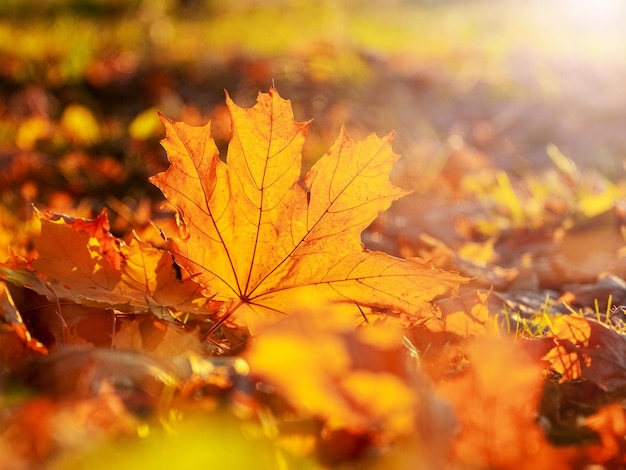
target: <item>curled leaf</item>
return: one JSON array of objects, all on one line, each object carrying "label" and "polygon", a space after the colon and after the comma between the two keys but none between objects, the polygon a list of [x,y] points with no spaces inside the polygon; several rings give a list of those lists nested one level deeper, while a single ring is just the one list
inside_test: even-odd
[{"label": "curled leaf", "polygon": [[178,311],[206,313],[207,298],[201,295],[199,286],[192,281],[178,279],[171,254],[134,238],[128,245],[108,232],[109,226],[105,210],[95,219],[72,218],[56,214],[41,214],[41,235],[34,240],[38,255],[30,264],[16,257],[0,266],[0,272],[9,280],[17,284],[30,287],[38,293],[57,299],[67,299],[82,304],[104,307],[114,307],[129,311],[150,311],[162,317]]},{"label": "curled leaf", "polygon": [[47,350],[44,345],[31,336],[31,334],[22,320],[20,313],[16,307],[7,286],[4,282],[0,282],[0,366],[5,367],[13,367],[23,359],[29,356],[47,354]]}]

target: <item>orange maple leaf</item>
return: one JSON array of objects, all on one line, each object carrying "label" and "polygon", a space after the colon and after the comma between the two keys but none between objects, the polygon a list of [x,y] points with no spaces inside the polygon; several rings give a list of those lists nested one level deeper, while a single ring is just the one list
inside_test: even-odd
[{"label": "orange maple leaf", "polygon": [[181,233],[166,245],[185,272],[203,287],[206,295],[226,303],[223,315],[214,328],[230,317],[254,332],[262,322],[292,311],[299,298],[313,299],[328,308],[357,315],[370,313],[373,308],[406,313],[414,320],[433,316],[432,299],[457,288],[463,279],[455,273],[441,271],[418,259],[402,260],[380,252],[365,252],[359,236],[378,214],[407,192],[391,184],[387,176],[398,157],[391,149],[392,134],[382,138],[371,135],[361,142],[352,141],[343,129],[334,145],[301,180],[301,151],[309,124],[296,122],[289,101],[281,98],[274,88],[267,93],[260,93],[256,105],[249,109],[240,108],[227,96],[227,106],[231,115],[233,136],[228,148],[227,163],[221,161],[210,131],[210,123],[203,127],[194,127],[165,119],[166,139],[162,142],[172,166],[150,179],[178,209],[182,217]]},{"label": "orange maple leaf", "polygon": [[76,218],[50,213],[40,213],[41,235],[34,240],[38,257],[30,263],[16,256],[5,263],[0,263],[0,275],[16,284],[27,286],[42,295],[55,298],[63,298],[85,305],[116,308],[136,312],[149,310],[158,315],[168,318],[170,313],[181,312],[206,313],[207,298],[201,295],[199,286],[190,280],[182,281],[177,279],[170,254],[135,238],[128,245],[108,232],[109,224],[105,210],[93,220]]}]

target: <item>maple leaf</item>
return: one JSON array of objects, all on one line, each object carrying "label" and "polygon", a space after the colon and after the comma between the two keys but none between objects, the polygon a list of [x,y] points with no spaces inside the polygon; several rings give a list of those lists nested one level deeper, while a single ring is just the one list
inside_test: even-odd
[{"label": "maple leaf", "polygon": [[29,287],[42,295],[71,300],[77,303],[94,306],[119,308],[128,311],[151,311],[158,315],[167,317],[169,313],[178,311],[206,313],[207,299],[200,294],[199,286],[191,281],[181,281],[177,279],[170,254],[137,239],[126,244],[109,233],[109,225],[105,209],[94,219],[81,219],[50,213],[40,213],[41,235],[34,240],[37,251],[37,258],[29,263],[17,257],[0,264],[0,274],[13,283]]},{"label": "maple leaf", "polygon": [[387,176],[398,157],[391,149],[392,134],[382,138],[371,135],[361,142],[352,141],[343,129],[334,145],[301,180],[301,152],[309,124],[296,122],[289,101],[281,98],[274,88],[268,93],[260,93],[255,106],[248,109],[239,108],[227,94],[227,105],[232,119],[232,138],[228,148],[227,163],[221,161],[210,131],[210,123],[203,127],[194,127],[164,119],[166,134],[163,144],[171,164],[167,171],[154,176],[150,179],[179,210],[183,220],[180,236],[170,239],[167,246],[186,273],[204,288],[205,295],[226,303],[225,312],[214,328],[231,316],[254,332],[262,322],[292,311],[298,299],[307,298],[333,309],[358,315],[380,308],[407,313],[414,319],[433,316],[431,300],[458,287],[463,279],[455,273],[440,271],[419,259],[401,260],[380,252],[365,252],[359,236],[378,214],[407,192],[391,184]]}]

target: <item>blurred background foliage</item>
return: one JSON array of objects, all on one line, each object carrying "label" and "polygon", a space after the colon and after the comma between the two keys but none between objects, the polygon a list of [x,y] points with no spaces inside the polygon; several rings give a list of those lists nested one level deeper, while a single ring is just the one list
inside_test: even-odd
[{"label": "blurred background foliage", "polygon": [[[561,289],[565,282],[593,282],[605,271],[625,277],[626,193],[624,158],[626,154],[626,4],[621,0],[513,0],[503,1],[473,0],[0,0],[0,262],[21,246],[27,253],[34,206],[89,218],[107,206],[115,235],[128,237],[134,228],[144,240],[159,244],[160,234],[143,231],[155,219],[162,227],[172,214],[162,209],[162,195],[146,180],[168,166],[165,153],[158,142],[165,134],[157,113],[198,126],[212,120],[212,133],[224,156],[230,135],[229,118],[224,103],[225,89],[240,106],[252,106],[258,93],[274,85],[283,97],[291,99],[297,120],[313,119],[304,151],[305,169],[331,146],[343,122],[354,138],[397,131],[394,147],[403,157],[393,178],[417,193],[398,202],[363,236],[367,246],[406,256],[427,255],[447,269],[470,264],[469,274],[485,287],[537,295],[503,297],[535,314],[552,298],[545,288]],[[238,451],[249,445],[237,426],[197,428],[193,424],[175,440],[166,442],[157,435],[116,455],[107,446],[84,457],[71,458],[61,468],[76,468],[103,462],[129,468],[148,454],[156,466],[164,453],[181,452],[196,467],[206,450],[214,463],[241,456],[241,465],[250,465],[249,455]],[[235,447],[204,446],[220,431]],[[287,458],[270,446],[271,458]],[[585,222],[586,232],[571,229]]]},{"label": "blurred background foliage", "polygon": [[382,134],[397,130],[396,151],[406,157],[397,174],[401,184],[420,190],[429,188],[452,152],[469,149],[485,156],[489,163],[515,175],[554,167],[545,147],[552,145],[578,165],[597,169],[614,180],[623,177],[626,146],[624,101],[626,6],[617,0],[527,1],[345,0],[341,1],[277,0],[41,0],[5,0],[0,6],[0,162],[3,205],[27,212],[30,202],[64,212],[93,213],[106,204],[117,214],[146,214],[139,207],[161,197],[145,180],[166,166],[165,155],[157,141],[164,135],[157,114],[199,125],[212,118],[214,135],[221,150],[225,151],[229,136],[228,116],[222,103],[226,89],[241,106],[253,105],[256,94],[275,84],[282,95],[292,100],[298,120],[314,119],[304,154],[307,166],[330,146],[342,122],[356,139],[371,132]]}]

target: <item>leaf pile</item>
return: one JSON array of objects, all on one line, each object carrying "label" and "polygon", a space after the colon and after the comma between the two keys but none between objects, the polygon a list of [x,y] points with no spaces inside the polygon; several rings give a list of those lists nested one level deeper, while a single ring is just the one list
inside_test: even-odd
[{"label": "leaf pile", "polygon": [[[206,464],[196,437],[215,432],[217,419],[227,422],[229,446],[216,450],[211,461],[230,465],[229,454],[245,454],[247,446],[261,448],[265,467],[313,468],[363,462],[376,468],[564,468],[588,464],[623,465],[624,338],[616,308],[603,318],[589,314],[587,297],[608,291],[608,305],[622,284],[605,275],[596,284],[562,291],[560,307],[555,293],[542,292],[551,282],[532,264],[532,259],[558,259],[561,254],[544,251],[558,242],[538,237],[557,226],[568,235],[568,211],[540,226],[525,226],[527,214],[509,180],[496,176],[500,204],[509,209],[511,225],[490,226],[473,219],[457,225],[456,237],[439,237],[433,230],[412,241],[396,233],[401,219],[385,224],[384,211],[408,192],[391,183],[388,176],[398,157],[391,148],[392,135],[353,141],[343,128],[333,146],[302,176],[302,150],[309,124],[295,121],[290,102],[271,89],[247,110],[225,98],[232,128],[227,154],[221,159],[209,125],[197,127],[164,119],[169,169],[150,178],[175,210],[177,224],[165,223],[144,240],[145,229],[120,238],[112,234],[105,209],[92,220],[41,211],[30,224],[33,246],[20,242],[2,255],[1,342],[0,463],[25,468],[47,465],[57,468],[95,465],[107,450],[129,436],[143,436],[143,443],[120,448],[123,459],[114,466],[130,469],[139,449],[151,452],[162,445],[188,455],[191,468]],[[540,242],[517,260],[502,261],[516,233]],[[451,176],[443,171],[441,181],[461,194],[476,186],[471,174]],[[411,255],[404,259],[364,248],[361,237],[396,251]],[[597,215],[587,198],[579,207],[592,218]],[[482,215],[490,208],[474,200]],[[582,314],[569,314],[579,302]]]}]

